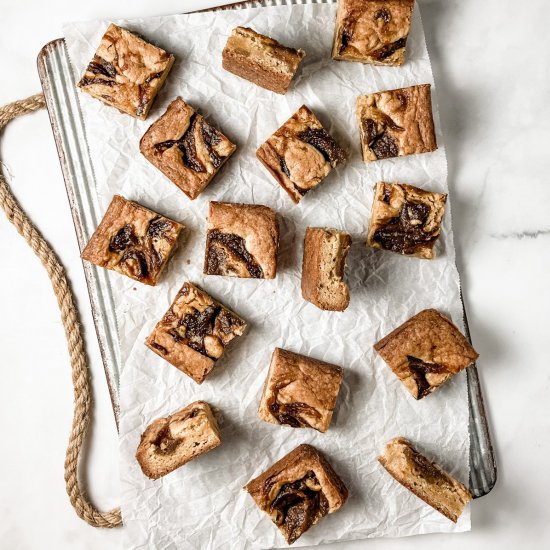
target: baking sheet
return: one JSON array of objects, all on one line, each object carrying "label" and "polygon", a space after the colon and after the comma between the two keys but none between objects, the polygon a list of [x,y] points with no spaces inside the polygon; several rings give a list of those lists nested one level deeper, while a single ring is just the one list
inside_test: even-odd
[{"label": "baking sheet", "polygon": [[[158,43],[179,58],[147,122],[132,120],[82,94],[80,99],[96,178],[99,201],[105,209],[115,191],[179,220],[187,226],[181,245],[160,285],[152,289],[110,273],[120,333],[123,370],[121,378],[121,468],[126,547],[177,548],[271,547],[284,545],[276,530],[240,487],[297,444],[308,441],[326,452],[352,493],[345,507],[310,530],[294,546],[354,538],[468,530],[470,525],[468,510],[455,526],[396,484],[374,461],[384,442],[395,435],[409,436],[464,482],[468,479],[468,407],[464,372],[421,403],[413,401],[371,348],[373,342],[424,306],[441,308],[462,328],[462,313],[448,206],[436,261],[429,262],[365,249],[364,244],[374,182],[400,180],[438,191],[446,191],[446,161],[437,119],[439,150],[431,154],[379,162],[367,167],[361,161],[353,106],[357,94],[433,81],[419,14],[415,11],[407,64],[400,70],[329,61],[335,5],[320,5],[276,7],[118,22]],[[199,386],[146,349],[142,342],[180,287],[189,278],[242,315],[252,326],[248,334],[237,342],[204,385]],[[138,154],[139,138],[175,95],[182,95],[239,145],[238,151],[200,198],[191,202]],[[327,435],[267,425],[255,415],[271,352],[276,345],[342,365],[346,374],[333,424]],[[208,200],[263,203],[275,208],[281,216],[280,272],[275,281],[232,280],[201,275]],[[256,147],[303,103],[310,105],[334,136],[352,152],[352,158],[296,207],[253,157]],[[218,406],[224,445],[156,483],[143,477],[133,457],[143,428],[154,418],[169,413],[200,397]],[[240,23],[273,35],[285,43],[304,48],[308,54],[291,92],[282,98],[223,72],[220,52],[231,29]],[[347,269],[352,295],[351,307],[343,314],[322,312],[300,299],[299,283],[302,240],[306,225],[328,225],[347,229],[354,238]],[[65,31],[69,52],[77,73],[83,71],[108,23],[91,22],[67,25]]]}]

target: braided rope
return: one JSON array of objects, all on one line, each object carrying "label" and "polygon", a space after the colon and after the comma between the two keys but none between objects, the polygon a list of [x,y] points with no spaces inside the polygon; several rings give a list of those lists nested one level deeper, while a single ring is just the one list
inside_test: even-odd
[{"label": "braided rope", "polygon": [[[4,176],[0,170],[0,205],[7,217],[41,261],[49,276],[57,299],[67,340],[72,372],[72,379],[74,387],[74,412],[71,432],[66,453],[65,472],[66,489],[71,503],[79,517],[94,527],[116,527],[122,524],[120,507],[107,512],[100,512],[88,501],[79,484],[78,477],[78,468],[79,456],[89,423],[91,403],[90,381],[83,338],[79,322],[78,312],[64,269],[55,253],[26,215],[12,193]],[[41,109],[45,107],[45,99],[41,93],[28,98],[0,107],[0,132],[12,120],[18,117]]]}]

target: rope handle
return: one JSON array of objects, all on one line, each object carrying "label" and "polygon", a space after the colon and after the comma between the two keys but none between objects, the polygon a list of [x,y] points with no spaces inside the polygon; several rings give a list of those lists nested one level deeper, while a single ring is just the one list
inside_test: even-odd
[{"label": "rope handle", "polygon": [[[63,267],[56,254],[27,216],[13,195],[3,174],[0,169],[0,204],[7,217],[41,261],[49,277],[57,300],[68,345],[74,391],[74,411],[71,432],[67,449],[64,470],[66,489],[73,507],[78,516],[93,527],[111,528],[121,526],[122,522],[120,507],[106,512],[100,512],[90,503],[79,484],[78,475],[79,457],[89,424],[91,403],[91,389],[84,344],[77,307]],[[45,99],[42,93],[8,104],[0,108],[0,133],[12,119],[45,108]]]}]

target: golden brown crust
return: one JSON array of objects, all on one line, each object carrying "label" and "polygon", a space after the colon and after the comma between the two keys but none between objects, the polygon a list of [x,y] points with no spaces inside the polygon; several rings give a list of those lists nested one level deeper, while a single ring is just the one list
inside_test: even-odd
[{"label": "golden brown crust", "polygon": [[197,382],[201,384],[222,356],[227,345],[235,338],[242,335],[246,328],[246,322],[233,312],[215,300],[196,285],[186,282],[179,291],[169,309],[144,343],[154,352]]},{"label": "golden brown crust", "polygon": [[425,259],[431,259],[435,256],[434,248],[441,231],[441,224],[445,209],[447,195],[423,190],[407,184],[378,182],[375,186],[373,203],[368,235],[367,244],[374,248],[393,251],[405,255],[414,256]]},{"label": "golden brown crust", "polygon": [[293,115],[256,150],[256,156],[284,189],[295,203],[299,202],[307,192],[318,186],[334,167],[347,159],[347,154],[334,140],[323,127],[313,112],[303,104],[298,111]]},{"label": "golden brown crust", "polygon": [[217,422],[208,403],[201,401],[196,401],[177,412],[165,418],[156,419],[146,429],[142,435],[136,454],[136,458],[144,474],[151,479],[157,479],[171,472],[203,454],[208,452],[221,444],[219,429]]},{"label": "golden brown crust", "polygon": [[135,280],[152,286],[156,285],[160,276],[175,248],[182,225],[121,196],[115,194],[100,224],[81,254],[81,258],[101,267],[113,270]]},{"label": "golden brown crust", "polygon": [[432,113],[431,90],[431,84],[426,84],[386,91],[357,97],[356,112],[360,132],[363,161],[369,162],[387,158],[430,152],[436,150],[437,146]]},{"label": "golden brown crust", "polygon": [[321,432],[326,432],[329,428],[343,377],[343,371],[341,367],[285,350],[276,347],[273,353],[270,366],[263,391],[258,412],[259,417],[266,422],[298,428],[306,427],[313,428]]},{"label": "golden brown crust", "polygon": [[469,366],[478,358],[478,354],[454,324],[435,309],[426,309],[417,314],[375,344],[374,348],[417,400],[432,392],[451,377]]},{"label": "golden brown crust", "polygon": [[236,149],[235,145],[223,134],[208,123],[203,116],[195,112],[193,108],[178,97],[170,103],[165,113],[151,125],[140,141],[140,152],[169,179],[175,184],[192,200],[202,192]]},{"label": "golden brown crust", "polygon": [[356,61],[369,64],[397,66],[404,64],[406,43],[410,28],[414,0],[339,0],[332,54],[333,58],[337,60]]},{"label": "golden brown crust", "polygon": [[[272,520],[279,528],[289,544],[293,542],[311,526],[315,524],[327,514],[335,512],[342,507],[348,496],[347,488],[326,459],[319,451],[310,445],[302,444],[274,464],[262,474],[249,482],[244,488],[252,497],[260,509],[269,515]],[[295,495],[298,520],[290,517],[290,509],[284,517],[277,505],[278,497],[280,501],[283,493]],[[308,487],[293,488],[292,485],[305,479]],[[315,499],[315,507],[310,504]],[[287,520],[293,519],[293,523]]]},{"label": "golden brown crust", "polygon": [[116,108],[120,111],[142,120],[146,118],[156,95],[162,86],[174,62],[175,57],[160,48],[148,43],[136,35],[121,27],[111,24],[104,35],[93,58],[77,86],[85,92],[103,102]]},{"label": "golden brown crust", "polygon": [[467,488],[438,465],[428,459],[417,451],[407,439],[400,437],[388,441],[383,453],[378,459],[381,465],[401,484],[412,492],[418,497],[452,521],[456,523],[468,503],[473,497]]},{"label": "golden brown crust", "polygon": [[262,35],[247,27],[238,27],[232,30],[222,54],[222,65],[224,69],[253,83],[279,94],[286,94],[291,82],[305,53],[302,49],[295,49],[284,46],[272,38]]},{"label": "golden brown crust", "polygon": [[350,299],[349,288],[343,279],[346,256],[351,245],[351,236],[347,233],[329,228],[316,228],[308,227],[305,232],[301,284],[303,298],[323,310],[338,311],[343,311],[348,307]]},{"label": "golden brown crust", "polygon": [[260,205],[229,203],[224,203],[212,201],[209,205],[208,226],[204,270],[204,274],[229,276],[245,278],[258,278],[273,279],[276,275],[278,246],[279,240],[279,228],[275,212],[266,206]]}]

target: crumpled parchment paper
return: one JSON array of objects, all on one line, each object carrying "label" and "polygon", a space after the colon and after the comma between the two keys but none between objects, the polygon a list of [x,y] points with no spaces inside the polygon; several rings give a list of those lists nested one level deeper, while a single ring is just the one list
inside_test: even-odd
[{"label": "crumpled parchment paper", "polygon": [[[208,549],[285,547],[279,532],[241,487],[299,444],[308,442],[323,450],[350,490],[350,499],[340,511],[323,519],[293,545],[302,546],[349,539],[469,530],[469,509],[455,526],[394,481],[375,459],[387,440],[399,434],[410,438],[465,483],[469,472],[468,403],[465,372],[457,376],[433,394],[417,403],[371,347],[376,341],[419,310],[432,306],[446,313],[463,329],[462,311],[448,204],[435,261],[426,261],[368,249],[365,242],[375,181],[401,181],[438,191],[446,191],[446,159],[434,100],[439,149],[433,153],[363,165],[354,111],[356,95],[433,81],[419,10],[415,10],[406,63],[401,69],[332,61],[330,55],[336,5],[320,4],[283,6],[117,21],[178,56],[176,63],[146,122],[135,120],[81,93],[80,98],[100,200],[105,209],[116,192],[186,224],[178,250],[156,289],[111,273],[122,349],[120,449],[125,548]],[[195,282],[247,320],[251,330],[233,344],[202,387],[147,349],[143,342],[185,280]],[[200,197],[192,202],[139,154],[138,143],[143,134],[177,94],[183,97],[239,145],[236,153]],[[327,434],[266,424],[257,417],[257,408],[271,354],[276,345],[343,366],[345,375],[332,425]],[[277,279],[265,281],[212,277],[202,275],[207,207],[209,200],[266,204],[280,215],[281,238]],[[312,108],[332,135],[351,152],[350,162],[338,168],[296,207],[256,159],[255,149],[303,103]],[[223,441],[220,447],[156,482],[144,477],[134,457],[141,433],[154,418],[166,415],[200,398],[217,407]],[[243,24],[308,52],[288,95],[278,96],[222,70],[220,53],[232,28]],[[301,298],[300,281],[303,236],[307,225],[345,228],[354,238],[346,268],[352,299],[345,313],[322,312]],[[108,23],[96,21],[65,25],[65,36],[77,79],[89,62]]]}]

